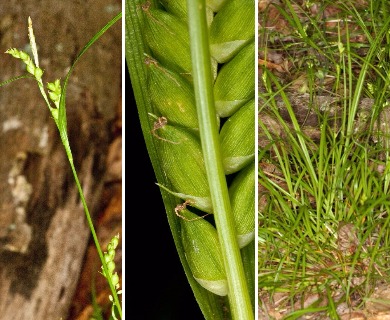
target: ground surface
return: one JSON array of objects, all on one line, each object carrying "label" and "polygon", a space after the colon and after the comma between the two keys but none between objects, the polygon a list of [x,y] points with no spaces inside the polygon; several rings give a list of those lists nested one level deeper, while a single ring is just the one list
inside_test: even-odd
[{"label": "ground surface", "polygon": [[[279,5],[288,11],[284,1],[259,0],[259,78],[260,106],[264,100],[260,97],[265,90],[262,84],[262,71],[264,67],[272,71],[282,84],[293,83],[286,91],[305,134],[309,136],[313,141],[318,141],[320,137],[320,129],[317,116],[308,109],[309,75],[303,66],[307,63],[312,63],[317,67],[330,70],[333,66],[329,66],[329,61],[321,54],[296,42],[296,32],[289,22],[273,4]],[[337,313],[332,316],[321,311],[314,310],[329,305],[328,292],[313,293],[309,287],[306,293],[293,297],[293,292],[279,292],[271,296],[263,288],[259,288],[259,319],[390,319],[390,310],[389,305],[390,293],[387,270],[382,281],[378,281],[375,286],[371,288],[371,296],[367,297],[369,302],[362,303],[362,297],[358,294],[351,296],[349,301],[341,302],[341,296],[336,298],[338,290],[336,286],[330,294],[336,302],[340,302],[337,307]],[[307,16],[315,17],[329,41],[337,41],[340,33],[345,42],[346,25],[341,22],[338,2],[332,3],[323,1],[313,2],[297,1],[292,3],[292,8],[296,13],[302,24],[311,27]],[[335,95],[331,93],[335,78],[329,77],[316,82],[318,105],[330,105],[335,102]],[[353,19],[348,21],[350,43],[361,48],[356,51],[363,57],[367,52],[367,40]],[[353,227],[348,223],[344,228],[339,229],[338,239],[344,240],[347,244],[344,250],[353,250]],[[259,113],[259,119],[270,126],[273,126],[273,130],[283,136],[282,128],[265,114]],[[304,315],[296,315],[289,318],[289,314],[294,310],[307,308],[313,306],[313,312],[308,312]],[[260,163],[260,167],[268,174],[278,175],[277,171],[267,163]],[[368,1],[355,1],[354,4],[358,10],[368,9]],[[277,103],[283,118],[288,121],[288,114],[283,108],[283,103],[280,99]],[[372,108],[373,100],[363,99],[359,108]],[[265,148],[267,141],[260,138],[258,147]],[[259,199],[260,210],[266,205]],[[260,184],[259,188],[262,193],[266,190]],[[355,68],[354,73],[359,74],[359,69]],[[361,130],[357,122],[357,130]],[[357,282],[357,278],[351,280]]]}]

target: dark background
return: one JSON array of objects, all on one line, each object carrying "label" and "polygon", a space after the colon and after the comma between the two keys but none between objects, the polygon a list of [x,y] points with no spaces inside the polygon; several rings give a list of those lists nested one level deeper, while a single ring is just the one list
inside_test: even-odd
[{"label": "dark background", "polygon": [[[126,194],[126,224],[125,228],[126,240],[126,273],[125,277],[126,285],[126,299],[129,303],[126,312],[131,317],[136,316],[136,319],[178,319],[195,320],[204,318],[197,304],[180,262],[169,226],[159,188],[155,185],[156,179],[146,148],[139,121],[138,114],[132,90],[129,74],[126,65],[125,88],[126,138],[125,148],[127,160],[125,188],[129,190]],[[145,211],[145,202],[146,202],[149,210]]]}]

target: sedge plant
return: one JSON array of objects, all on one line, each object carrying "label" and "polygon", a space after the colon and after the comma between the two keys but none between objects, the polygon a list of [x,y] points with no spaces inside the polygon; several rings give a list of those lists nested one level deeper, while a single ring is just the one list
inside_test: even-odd
[{"label": "sedge plant", "polygon": [[[389,38],[388,29],[390,21],[384,10],[385,1],[368,1],[366,9],[356,8],[351,1],[337,6],[340,13],[335,26],[336,32],[324,32],[325,28],[318,20],[292,2],[288,1],[277,9],[294,32],[294,40],[277,48],[292,59],[291,74],[305,74],[305,84],[300,86],[298,95],[294,81],[288,81],[266,68],[262,68],[259,101],[259,134],[265,141],[259,149],[259,181],[261,191],[259,195],[258,268],[259,304],[265,314],[270,307],[284,309],[283,319],[296,319],[304,315],[317,314],[318,318],[326,316],[336,320],[341,316],[338,306],[345,303],[349,310],[355,309],[362,310],[379,283],[389,284],[389,221],[389,132],[388,128],[389,70],[388,58]],[[360,42],[352,41],[351,29],[357,30],[365,40]],[[315,135],[306,122],[308,118],[316,119]],[[301,108],[307,108],[305,119],[298,120],[297,112]],[[323,0],[320,12],[331,4]],[[306,51],[312,54],[310,59],[301,58]],[[271,39],[263,28],[263,39]],[[269,41],[263,48],[273,47]]]},{"label": "sedge plant", "polygon": [[112,303],[112,319],[122,319],[122,310],[120,301],[118,297],[121,293],[119,277],[115,269],[114,256],[115,258],[115,250],[119,243],[119,235],[114,236],[108,245],[107,252],[103,252],[96,234],[94,226],[74,164],[71,149],[68,138],[67,129],[66,104],[66,94],[68,82],[71,74],[76,64],[83,55],[91,46],[95,42],[114,24],[121,19],[122,13],[119,13],[113,18],[97,33],[90,40],[79,53],[68,72],[63,83],[58,79],[52,82],[47,83],[46,88],[43,82],[43,75],[44,71],[39,67],[39,62],[37,46],[33,30],[31,18],[28,18],[28,32],[33,59],[25,52],[12,47],[5,52],[16,58],[21,60],[25,63],[28,74],[11,79],[2,83],[1,86],[22,78],[33,78],[37,83],[40,91],[48,107],[52,117],[58,129],[62,143],[64,147],[84,209],[89,227],[102,264],[101,270],[101,274],[106,278],[112,294],[108,297]]}]

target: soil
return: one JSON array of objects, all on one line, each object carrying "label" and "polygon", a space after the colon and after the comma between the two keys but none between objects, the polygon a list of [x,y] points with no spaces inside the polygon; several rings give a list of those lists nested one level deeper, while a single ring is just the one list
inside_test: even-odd
[{"label": "soil", "polygon": [[[263,68],[269,69],[278,79],[281,84],[293,83],[285,92],[290,101],[303,132],[315,142],[319,142],[320,132],[318,120],[318,111],[332,113],[338,108],[340,96],[331,95],[333,82],[330,78],[320,83],[316,83],[316,97],[313,101],[309,100],[308,90],[307,86],[309,75],[305,73],[304,63],[313,63],[324,68],[331,68],[324,56],[301,46],[294,46],[294,39],[295,31],[290,26],[287,20],[280,12],[276,6],[280,6],[288,11],[285,2],[276,0],[259,0],[259,109],[264,101],[261,94],[265,92],[261,77]],[[289,293],[277,293],[272,297],[259,287],[259,298],[258,319],[287,319],[289,314],[292,310],[310,306],[322,307],[328,304],[326,294],[321,296],[310,292],[303,294],[295,300],[291,299]],[[340,11],[337,0],[333,3],[322,1],[317,2],[295,1],[291,6],[303,24],[308,23],[308,16],[317,17],[321,22],[328,41],[337,41],[337,26],[341,28],[341,39],[345,40],[347,26],[340,22]],[[376,302],[366,304],[362,307],[359,295],[351,296],[348,304],[340,303],[337,308],[338,319],[390,319],[390,307],[376,303],[381,299],[388,302],[390,298],[389,291],[389,283],[383,279],[372,290],[371,299]],[[354,21],[350,19],[348,25],[350,36],[350,43],[361,47],[356,52],[363,57],[367,52],[367,39]],[[338,236],[342,241],[344,233],[348,243],[338,243],[340,250],[346,252],[355,248],[356,240],[350,223],[340,227]],[[270,130],[272,134],[283,138],[283,128],[265,112],[259,111],[259,118]],[[293,317],[293,319],[332,319],[323,312],[313,312],[307,315]],[[372,108],[374,101],[364,96],[360,101],[359,110],[363,112]],[[267,174],[278,175],[277,169],[265,162],[258,165]],[[282,100],[278,98],[276,102],[281,115],[288,123],[289,117]],[[366,122],[359,122],[357,117],[355,128],[355,133],[362,133],[367,129]],[[368,1],[363,0],[352,2],[359,11],[368,7]],[[265,147],[268,141],[259,127],[259,147]],[[386,120],[390,112],[385,108],[381,115],[381,123],[388,123]],[[266,204],[265,197],[260,197],[259,201],[260,211]],[[355,74],[359,74],[359,67],[353,66]],[[385,126],[378,129],[387,132],[389,126]],[[259,185],[259,192],[265,192],[265,188]],[[360,281],[356,278],[352,281]]]}]

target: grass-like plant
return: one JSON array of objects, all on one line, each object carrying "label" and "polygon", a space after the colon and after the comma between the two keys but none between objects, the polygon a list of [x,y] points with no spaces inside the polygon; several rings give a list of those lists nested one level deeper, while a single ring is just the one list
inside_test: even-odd
[{"label": "grass-like plant", "polygon": [[120,280],[115,268],[114,258],[115,256],[115,250],[119,243],[119,235],[114,236],[108,245],[107,252],[103,252],[96,234],[94,226],[74,164],[71,149],[68,138],[67,127],[66,104],[66,94],[68,82],[71,74],[76,64],[83,55],[91,46],[95,42],[114,24],[121,19],[123,13],[119,13],[106,24],[102,29],[98,31],[84,47],[77,56],[67,74],[63,83],[58,79],[48,83],[46,89],[44,85],[42,76],[44,72],[39,66],[38,52],[32,25],[32,21],[28,17],[28,31],[33,58],[32,58],[25,52],[12,47],[5,52],[22,61],[26,64],[27,75],[19,76],[1,83],[1,86],[22,78],[33,78],[37,83],[40,91],[49,109],[57,127],[68,159],[86,216],[91,233],[102,264],[102,275],[106,278],[112,294],[109,298],[112,302],[112,319],[122,318],[122,310],[118,295],[122,292],[120,288]]},{"label": "grass-like plant", "polygon": [[[219,105],[215,94],[217,63],[211,57],[210,50],[219,50],[211,44],[213,37],[209,25],[218,15],[224,4],[234,4],[253,13],[250,18],[254,19],[254,2],[250,1],[206,1],[198,0],[194,1],[125,1],[126,40],[126,58],[145,142],[162,196],[166,211],[158,214],[166,214],[178,254],[189,283],[205,319],[254,319],[254,240],[240,250],[235,220],[232,213],[231,202],[221,149],[220,126],[221,118],[230,116],[247,102],[250,108],[250,100],[254,98],[254,24],[248,23],[249,35],[243,35],[244,40],[231,43],[229,50],[236,48],[235,52],[227,56],[221,54],[219,66],[223,66],[240,52],[253,56],[248,65],[240,69],[241,74],[233,73],[230,77],[241,76],[241,80],[249,82],[249,86],[236,82],[233,88],[249,93],[237,105],[231,104],[230,114],[221,116],[218,112]],[[235,23],[241,20],[232,14],[233,29],[246,30]],[[189,99],[194,101],[194,113],[185,108]],[[196,260],[197,253],[207,251],[206,257],[200,262]],[[254,152],[244,159],[247,166],[254,161]],[[161,98],[166,109],[162,111],[156,100]],[[159,94],[153,91],[155,82],[160,84]],[[248,209],[249,222],[254,225],[254,218]],[[248,122],[254,122],[254,112],[251,113]],[[168,114],[167,108],[173,105],[173,112]],[[247,192],[254,191],[254,182]],[[192,189],[199,196],[186,191]],[[254,148],[254,139],[248,143]],[[220,29],[216,34],[223,34]]]},{"label": "grass-like plant", "polygon": [[[263,40],[259,48],[266,56],[267,48],[278,50],[291,62],[289,71],[293,78],[304,74],[303,81],[298,83],[282,74],[275,74],[265,67],[261,71],[259,102],[259,135],[266,141],[259,150],[259,170],[260,196],[258,243],[258,282],[260,298],[259,307],[264,311],[269,307],[284,309],[283,319],[296,319],[305,314],[318,313],[318,318],[325,315],[333,319],[339,319],[337,306],[345,302],[349,309],[363,310],[377,284],[383,282],[389,286],[389,245],[390,237],[388,225],[390,220],[388,195],[390,178],[388,113],[389,85],[389,23],[387,1],[368,1],[364,8],[356,8],[353,2],[336,4],[325,1],[316,4],[319,14],[314,16],[292,1],[285,1],[283,6],[277,6],[280,17],[292,31],[287,41],[283,41],[283,36],[265,29],[259,31]],[[329,7],[339,10],[338,17],[333,20],[334,28],[329,30],[331,23],[318,18]],[[316,117],[315,135],[305,122]],[[306,111],[306,120],[298,119],[297,112]],[[265,23],[267,15],[265,11],[260,24]]]}]

